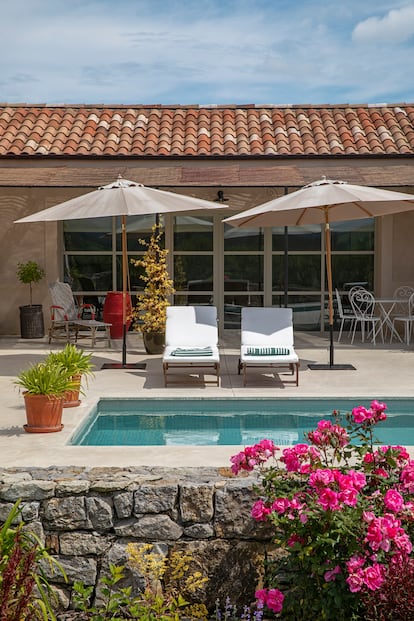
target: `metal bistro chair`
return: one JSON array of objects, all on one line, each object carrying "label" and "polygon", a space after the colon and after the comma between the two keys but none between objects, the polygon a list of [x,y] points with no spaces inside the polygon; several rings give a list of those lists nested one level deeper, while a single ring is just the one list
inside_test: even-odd
[{"label": "metal bistro chair", "polygon": [[337,288],[335,288],[335,294],[337,306],[338,315],[341,322],[338,337],[338,342],[340,342],[344,326],[347,321],[350,321],[349,332],[350,335],[356,317],[352,309],[352,307],[346,310],[343,306],[341,296]]},{"label": "metal bistro chair", "polygon": [[383,327],[383,322],[382,317],[375,315],[376,303],[374,295],[370,292],[364,289],[357,289],[350,296],[351,305],[355,315],[355,321],[353,329],[351,344],[354,342],[355,333],[358,323],[361,327],[361,341],[365,342],[365,334],[366,326],[371,329],[367,332],[367,336],[371,335],[372,342],[376,345],[376,337],[377,333],[381,333],[382,342],[384,342]]},{"label": "metal bistro chair", "polygon": [[407,304],[411,295],[414,293],[414,288],[407,285],[403,285],[396,288],[394,292],[392,297],[397,301],[394,312],[395,315],[405,315],[407,311]]},{"label": "metal bistro chair", "polygon": [[[404,323],[404,339],[406,344],[409,345],[411,338],[412,327],[414,320],[414,290],[410,296],[408,302],[408,313],[404,315],[395,315],[393,318],[393,326],[395,329],[395,323]],[[393,334],[392,332],[390,342],[391,342]]]}]

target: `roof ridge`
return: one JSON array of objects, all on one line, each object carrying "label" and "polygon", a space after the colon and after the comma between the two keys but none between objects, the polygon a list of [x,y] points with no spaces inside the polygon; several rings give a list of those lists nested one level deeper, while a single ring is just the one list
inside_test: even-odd
[{"label": "roof ridge", "polygon": [[353,108],[389,108],[414,106],[414,102],[392,102],[370,103],[358,103],[314,104],[310,103],[298,104],[287,103],[281,104],[273,103],[217,104],[213,103],[207,104],[143,104],[145,103],[123,104],[83,103],[49,103],[45,102],[33,103],[24,102],[20,103],[0,102],[0,108],[47,108],[90,109],[168,109],[257,109],[330,109]]}]

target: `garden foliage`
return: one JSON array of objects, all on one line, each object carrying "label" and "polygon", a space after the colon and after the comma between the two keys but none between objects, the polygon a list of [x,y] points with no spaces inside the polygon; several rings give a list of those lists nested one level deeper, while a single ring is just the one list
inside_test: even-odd
[{"label": "garden foliage", "polygon": [[[251,509],[254,520],[270,522],[274,529],[274,540],[282,554],[267,565],[267,584],[255,594],[257,599],[279,617],[294,620],[310,619],[344,621],[359,619],[405,621],[413,616],[413,597],[403,597],[413,584],[412,545],[414,518],[414,461],[403,446],[378,446],[374,436],[375,426],[386,419],[386,405],[374,400],[368,408],[359,405],[344,417],[334,411],[332,420],[321,420],[316,429],[307,434],[308,444],[298,444],[282,451],[269,440],[263,440],[231,458],[233,472],[260,470],[260,498]],[[403,596],[398,612],[390,604],[397,575],[401,579],[400,592]],[[411,569],[402,576],[401,567]]]}]

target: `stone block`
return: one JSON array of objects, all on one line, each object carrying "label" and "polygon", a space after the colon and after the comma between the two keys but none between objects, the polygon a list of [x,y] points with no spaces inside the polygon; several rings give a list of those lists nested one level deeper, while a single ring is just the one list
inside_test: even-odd
[{"label": "stone block", "polygon": [[173,512],[176,504],[178,492],[178,485],[174,484],[170,484],[164,485],[161,484],[157,485],[141,485],[134,493],[134,515],[152,513],[156,514],[166,512]]},{"label": "stone block", "polygon": [[150,542],[160,540],[177,540],[183,535],[183,529],[166,515],[162,515],[144,516],[140,518],[127,520],[121,523],[116,524],[114,530],[117,535],[123,537],[132,537]]},{"label": "stone block", "polygon": [[179,504],[181,516],[184,523],[208,522],[213,518],[214,512],[214,489],[212,486],[194,483],[187,483],[180,485]]},{"label": "stone block", "polygon": [[85,497],[64,497],[62,498],[53,498],[47,501],[44,506],[43,516],[46,523],[47,528],[51,530],[68,530],[91,529],[91,525],[88,519],[86,508]]}]

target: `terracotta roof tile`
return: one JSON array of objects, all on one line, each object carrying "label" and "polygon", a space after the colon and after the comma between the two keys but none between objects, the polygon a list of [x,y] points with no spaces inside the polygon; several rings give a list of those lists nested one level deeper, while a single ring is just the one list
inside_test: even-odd
[{"label": "terracotta roof tile", "polygon": [[157,156],[168,157],[191,156],[213,157],[228,156],[295,156],[414,155],[414,104],[377,105],[265,106],[246,105],[242,106],[96,106],[60,106],[13,104],[2,104],[0,108],[0,156],[74,156],[115,156],[136,157]]}]

